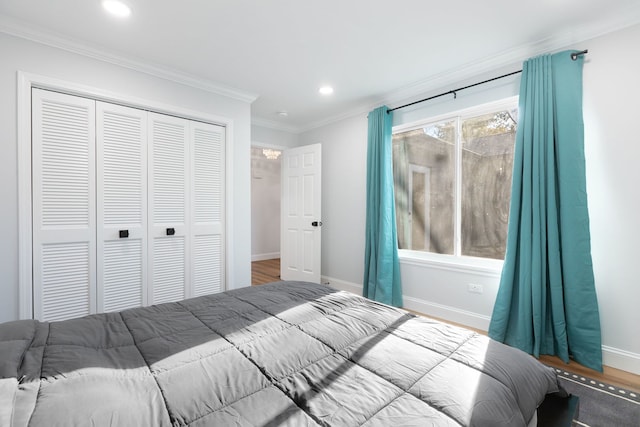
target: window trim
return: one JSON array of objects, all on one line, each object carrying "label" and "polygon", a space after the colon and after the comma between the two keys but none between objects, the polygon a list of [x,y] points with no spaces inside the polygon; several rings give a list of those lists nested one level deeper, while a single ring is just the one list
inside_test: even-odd
[{"label": "window trim", "polygon": [[400,264],[402,264],[434,268],[458,272],[465,272],[477,275],[479,274],[492,277],[499,276],[505,261],[496,259],[466,256],[462,255],[459,256],[446,254],[441,254],[404,249],[398,250]]},{"label": "window trim", "polygon": [[445,121],[454,119],[458,117],[463,118],[469,118],[493,112],[497,109],[501,109],[513,106],[517,107],[519,98],[518,96],[513,96],[498,100],[459,110],[455,110],[447,113],[440,114],[436,116],[421,119],[407,123],[396,125],[392,127],[392,134],[413,130]]},{"label": "window trim", "polygon": [[[468,256],[457,253],[461,251],[461,206],[460,199],[462,191],[461,144],[457,138],[455,148],[455,173],[454,240],[454,254],[442,254],[405,249],[398,249],[398,253],[401,264],[433,267],[448,270],[463,271],[475,274],[485,274],[491,276],[500,275],[504,261],[497,259]],[[517,108],[519,97],[514,96],[498,100],[422,119],[408,123],[392,126],[392,135],[425,127],[446,121],[456,121],[457,137],[460,138],[462,121],[466,119],[494,112],[497,110]]]}]

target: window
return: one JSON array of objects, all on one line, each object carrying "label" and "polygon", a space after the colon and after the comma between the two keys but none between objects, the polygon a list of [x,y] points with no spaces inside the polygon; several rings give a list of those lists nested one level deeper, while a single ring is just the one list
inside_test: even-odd
[{"label": "window", "polygon": [[400,249],[457,256],[503,259],[505,251],[517,117],[517,100],[511,99],[506,102],[484,106],[394,129],[393,142],[393,158],[398,240]]}]

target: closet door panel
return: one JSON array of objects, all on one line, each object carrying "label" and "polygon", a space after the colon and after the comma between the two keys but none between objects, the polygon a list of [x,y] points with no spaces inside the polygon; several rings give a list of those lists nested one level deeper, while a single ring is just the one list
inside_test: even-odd
[{"label": "closet door panel", "polygon": [[193,296],[199,296],[224,291],[224,282],[223,243],[221,235],[205,235],[202,234],[194,236],[193,261]]},{"label": "closet door panel", "polygon": [[95,101],[83,98],[37,89],[32,90],[32,172],[34,317],[43,320],[61,320],[95,312],[96,239],[95,232]]},{"label": "closet door panel", "polygon": [[189,236],[188,223],[189,187],[187,170],[189,155],[188,132],[188,120],[153,113],[149,113],[149,180],[148,184],[149,232],[149,267],[150,293],[149,300],[150,304],[180,300],[187,296],[186,287],[190,279],[186,263],[189,258]]},{"label": "closet door panel", "polygon": [[139,306],[180,300],[189,297],[219,292],[225,290],[225,128],[80,97],[37,89],[32,90],[32,169],[34,317],[43,320],[60,320],[94,313],[116,311]]},{"label": "closet door panel", "polygon": [[140,110],[101,102],[96,105],[97,125],[97,256],[98,260],[97,277],[97,312],[115,311],[145,305],[147,301],[146,288],[147,264],[147,202],[146,198],[147,178],[146,156],[147,136],[147,112]]},{"label": "closet door panel", "polygon": [[191,213],[192,217],[191,224],[193,238],[192,257],[193,285],[193,297],[223,291],[225,282],[224,259],[224,237],[223,232],[225,197],[224,187],[225,167],[225,129],[219,126],[191,121],[190,128],[190,140],[192,144],[191,157],[192,206]]},{"label": "closet door panel", "polygon": [[185,236],[170,237],[158,236],[153,239],[153,256],[151,261],[153,264],[153,304],[176,301],[186,298],[185,287],[186,283],[185,256],[186,249]]}]

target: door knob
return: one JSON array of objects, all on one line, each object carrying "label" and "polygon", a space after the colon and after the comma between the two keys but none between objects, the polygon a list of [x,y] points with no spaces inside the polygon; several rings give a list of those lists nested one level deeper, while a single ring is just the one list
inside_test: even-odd
[{"label": "door knob", "polygon": [[125,229],[126,230],[119,230],[119,238],[128,238],[129,236],[129,231]]},{"label": "door knob", "polygon": [[166,231],[166,235],[169,236],[175,235],[175,228],[167,228]]},{"label": "door knob", "polygon": [[314,221],[310,224],[314,227],[322,226],[322,222],[316,221]]}]

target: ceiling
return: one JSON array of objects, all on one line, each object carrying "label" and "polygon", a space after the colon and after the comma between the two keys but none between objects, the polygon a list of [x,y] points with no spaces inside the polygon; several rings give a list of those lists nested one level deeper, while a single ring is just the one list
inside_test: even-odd
[{"label": "ceiling", "polygon": [[[252,119],[255,124],[295,132],[300,132],[343,117],[368,110],[384,102],[391,105],[479,74],[484,71],[517,64],[527,57],[556,49],[640,22],[640,2],[636,0],[543,0],[526,2],[502,0],[450,0],[437,2],[421,0],[268,0],[124,0],[133,10],[128,20],[106,15],[98,0],[0,0],[0,30],[57,46],[113,61],[222,94],[252,100]],[[318,87],[331,84],[336,90],[331,96],[318,95]],[[287,111],[288,117],[278,115],[278,111]]]}]

